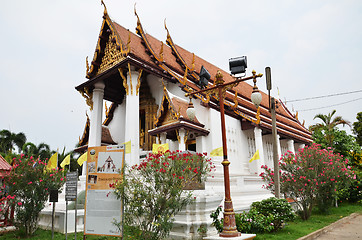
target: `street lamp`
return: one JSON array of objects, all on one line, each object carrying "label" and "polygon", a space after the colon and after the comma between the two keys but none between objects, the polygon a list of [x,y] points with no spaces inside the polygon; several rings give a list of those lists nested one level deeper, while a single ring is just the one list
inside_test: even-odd
[{"label": "street lamp", "polygon": [[[215,78],[215,82],[214,86],[203,89],[198,91],[190,92],[185,94],[186,96],[190,96],[190,103],[191,101],[191,96],[200,93],[204,93],[208,95],[207,100],[208,102],[212,94],[219,100],[220,109],[221,125],[222,136],[223,154],[223,161],[222,161],[224,177],[224,187],[225,191],[224,210],[223,214],[224,216],[224,220],[223,231],[218,235],[221,237],[235,237],[240,235],[236,228],[235,215],[231,198],[230,191],[230,186],[229,167],[230,163],[227,156],[227,146],[225,124],[224,101],[224,95],[227,90],[230,90],[241,82],[248,80],[253,79],[254,83],[253,93],[251,98],[256,107],[258,108],[260,104],[261,100],[261,95],[258,90],[256,86],[256,78],[260,77],[264,74],[257,74],[253,69],[252,76],[244,78],[237,78],[233,82],[224,83],[222,72],[218,70]],[[190,119],[195,116],[195,111],[193,106],[188,108],[187,113]],[[244,61],[239,61],[239,63],[243,64],[245,73],[246,61],[246,57]],[[237,71],[233,71],[233,73],[240,73]],[[242,67],[238,69],[243,70]]]},{"label": "street lamp", "polygon": [[271,78],[271,68],[266,66],[265,70],[266,82],[269,98],[269,110],[271,114],[272,122],[272,128],[273,150],[273,154],[274,176],[274,183],[275,189],[274,193],[276,198],[280,198],[280,187],[279,168],[279,160],[277,143],[278,139],[277,137],[276,118],[276,113],[277,103],[278,103],[274,98],[270,96],[270,90],[272,89]]}]

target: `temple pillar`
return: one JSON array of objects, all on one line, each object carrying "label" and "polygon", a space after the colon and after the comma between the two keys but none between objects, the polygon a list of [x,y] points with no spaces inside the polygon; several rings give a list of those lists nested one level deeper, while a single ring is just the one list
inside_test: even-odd
[{"label": "temple pillar", "polygon": [[178,149],[180,151],[186,151],[186,147],[185,140],[186,130],[183,128],[182,128],[178,130],[178,140],[179,144]]},{"label": "temple pillar", "polygon": [[287,141],[287,145],[288,151],[293,152],[291,153],[295,154],[294,144],[294,140],[290,139],[288,140]]},{"label": "temple pillar", "polygon": [[278,159],[279,161],[282,154],[280,140],[280,136],[278,133],[277,138],[277,145],[278,155]]},{"label": "temple pillar", "polygon": [[[105,83],[101,82],[98,82],[94,84],[93,95],[93,110],[91,111],[90,126],[89,134],[88,147],[90,147],[101,146],[102,124],[103,101]],[[82,166],[82,172],[85,176],[86,170],[87,162],[83,162],[85,163]]]},{"label": "temple pillar", "polygon": [[255,147],[256,151],[259,150],[259,153],[260,159],[254,160],[251,164],[252,167],[258,175],[262,172],[261,166],[265,164],[264,159],[264,151],[262,137],[262,129],[258,127],[255,127],[254,129],[255,143]]},{"label": "temple pillar", "polygon": [[166,142],[166,137],[167,133],[166,132],[162,132],[161,134],[160,132],[160,136],[159,140],[160,138],[160,143],[158,144],[165,144]]},{"label": "temple pillar", "polygon": [[132,71],[129,65],[128,71],[127,78],[122,79],[127,82],[122,82],[126,89],[126,108],[125,137],[125,141],[131,141],[131,152],[128,157],[126,155],[126,160],[130,166],[139,163],[140,142],[139,141],[140,136],[139,115],[139,97],[138,95],[140,76],[139,72],[135,71]]}]

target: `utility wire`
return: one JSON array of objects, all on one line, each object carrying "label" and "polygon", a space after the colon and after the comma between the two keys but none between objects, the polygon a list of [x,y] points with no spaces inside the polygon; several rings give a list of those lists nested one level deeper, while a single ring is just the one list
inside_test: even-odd
[{"label": "utility wire", "polygon": [[312,97],[300,99],[290,100],[286,100],[287,103],[301,101],[309,100],[314,99],[323,98],[336,96],[350,94],[361,92],[362,92],[362,90],[357,90],[355,91],[347,92],[334,94],[326,95],[322,96]]},{"label": "utility wire", "polygon": [[337,106],[352,102],[357,101],[362,99],[362,98],[358,98],[356,99],[355,99],[348,101],[340,103],[327,106],[315,108],[300,110],[297,111],[299,112],[308,111],[321,109],[325,108],[334,107],[332,106]]}]

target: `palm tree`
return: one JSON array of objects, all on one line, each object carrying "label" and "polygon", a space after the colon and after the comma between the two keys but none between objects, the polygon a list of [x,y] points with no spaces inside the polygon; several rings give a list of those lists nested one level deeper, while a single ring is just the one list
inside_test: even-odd
[{"label": "palm tree", "polygon": [[26,141],[26,137],[24,133],[22,132],[15,134],[17,133],[13,133],[8,130],[5,129],[0,131],[0,151],[5,153],[12,152],[15,146],[19,147],[18,148],[18,149],[19,154],[21,150]]},{"label": "palm tree", "polygon": [[335,116],[333,119],[333,117],[337,110],[333,110],[332,112],[326,115],[324,114],[319,114],[315,115],[314,120],[318,119],[322,120],[322,123],[318,123],[310,126],[309,130],[313,132],[319,131],[323,132],[324,135],[326,140],[330,147],[332,147],[333,143],[334,136],[333,131],[338,125],[347,125],[351,127],[351,123],[340,116]]},{"label": "palm tree", "polygon": [[25,155],[29,156],[38,157],[43,160],[47,158],[50,158],[51,154],[50,148],[48,144],[42,143],[40,143],[37,147],[34,143],[28,142],[24,144],[22,150]]}]

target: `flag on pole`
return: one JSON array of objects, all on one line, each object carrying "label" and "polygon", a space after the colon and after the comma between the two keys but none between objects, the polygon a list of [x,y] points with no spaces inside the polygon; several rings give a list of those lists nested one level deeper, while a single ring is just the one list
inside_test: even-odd
[{"label": "flag on pole", "polygon": [[131,141],[126,142],[122,143],[125,144],[125,152],[126,154],[131,153]]},{"label": "flag on pole", "polygon": [[217,148],[211,151],[210,155],[211,157],[216,156],[223,156],[223,147],[218,147],[220,148]]},{"label": "flag on pole", "polygon": [[46,167],[46,170],[49,171],[53,169],[56,169],[57,168],[58,160],[58,153],[56,152],[57,153],[53,154],[49,160]]},{"label": "flag on pole", "polygon": [[259,150],[257,150],[254,154],[253,156],[249,161],[250,164],[252,161],[260,159]]},{"label": "flag on pole", "polygon": [[60,165],[63,169],[65,165],[69,165],[70,163],[70,155],[72,154],[68,154],[63,160]]},{"label": "flag on pole", "polygon": [[163,153],[167,151],[168,149],[169,151],[169,147],[168,143],[164,143],[166,144],[153,144],[152,147],[152,152],[156,154],[159,153]]},{"label": "flag on pole", "polygon": [[87,161],[87,152],[86,152],[80,156],[77,161],[80,166],[82,166],[85,161]]}]

